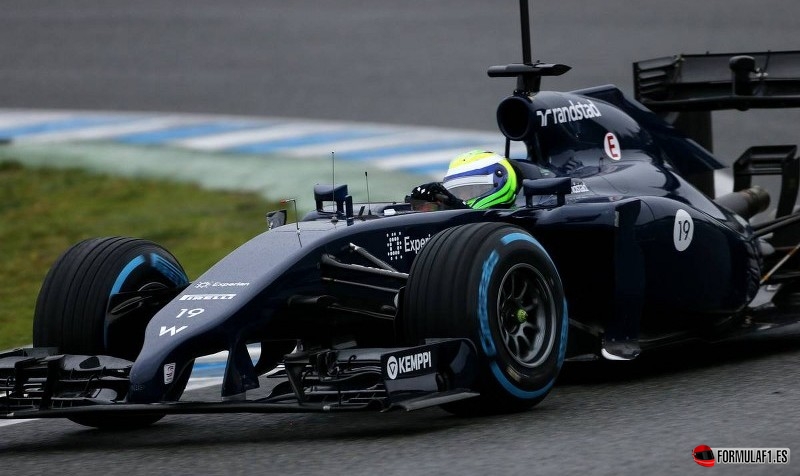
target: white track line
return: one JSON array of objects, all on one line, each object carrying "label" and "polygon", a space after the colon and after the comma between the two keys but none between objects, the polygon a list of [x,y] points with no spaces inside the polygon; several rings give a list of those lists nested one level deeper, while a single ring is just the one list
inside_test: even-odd
[{"label": "white track line", "polygon": [[332,151],[338,154],[344,154],[348,152],[353,152],[371,149],[416,143],[420,143],[438,139],[439,137],[436,133],[425,131],[404,132],[374,137],[355,139],[349,139],[338,142],[295,147],[282,152],[292,156],[312,156],[328,154]]},{"label": "white track line", "polygon": [[314,124],[297,122],[241,131],[231,132],[169,142],[169,145],[199,150],[212,151],[268,141],[284,139],[322,132],[344,129],[346,126],[335,124]]},{"label": "white track line", "polygon": [[106,139],[128,134],[156,131],[180,125],[189,125],[201,122],[202,120],[176,116],[163,116],[165,117],[145,118],[129,122],[107,125],[89,126],[75,130],[43,133],[19,138],[18,142],[35,143],[40,143],[66,141]]},{"label": "white track line", "polygon": [[58,112],[3,112],[0,116],[0,129],[23,127],[51,121],[75,117],[75,114],[67,112],[60,113]]},{"label": "white track line", "polygon": [[389,169],[400,169],[423,165],[432,165],[440,163],[444,164],[444,169],[446,169],[450,161],[459,155],[470,150],[477,149],[498,150],[497,143],[492,146],[455,147],[426,152],[421,152],[417,153],[411,152],[407,154],[393,156],[390,158],[369,160],[373,163],[382,168]]}]

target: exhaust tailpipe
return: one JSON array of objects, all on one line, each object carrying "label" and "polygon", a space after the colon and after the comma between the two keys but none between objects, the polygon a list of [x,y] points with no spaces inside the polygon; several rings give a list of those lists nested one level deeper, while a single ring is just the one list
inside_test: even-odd
[{"label": "exhaust tailpipe", "polygon": [[752,186],[752,187],[718,197],[714,200],[717,204],[726,208],[747,220],[768,208],[770,203],[770,197],[768,192],[760,186]]}]

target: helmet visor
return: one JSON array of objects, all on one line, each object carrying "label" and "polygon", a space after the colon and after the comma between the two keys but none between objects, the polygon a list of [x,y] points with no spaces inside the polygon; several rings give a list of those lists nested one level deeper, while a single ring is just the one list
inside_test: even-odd
[{"label": "helmet visor", "polygon": [[493,174],[480,175],[461,177],[448,180],[446,177],[443,184],[448,191],[458,198],[465,201],[482,196],[491,192],[495,187]]}]

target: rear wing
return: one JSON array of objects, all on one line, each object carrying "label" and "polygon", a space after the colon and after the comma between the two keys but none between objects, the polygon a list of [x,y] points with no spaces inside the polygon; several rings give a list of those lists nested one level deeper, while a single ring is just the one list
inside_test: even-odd
[{"label": "rear wing", "polygon": [[[709,151],[713,151],[712,111],[732,109],[745,110],[753,108],[783,108],[800,107],[800,51],[686,55],[678,55],[636,62],[633,66],[634,91],[636,100],[659,115],[669,123]],[[796,184],[798,173],[798,159],[795,155],[796,146],[753,146],[734,162],[734,174],[738,177],[733,186],[742,188],[752,175],[767,174],[781,175]],[[685,178],[711,198],[715,196],[713,172],[699,172]],[[781,204],[791,209],[797,197],[797,187],[783,186],[781,192]]]},{"label": "rear wing", "polygon": [[721,110],[725,109],[776,108],[800,107],[800,51],[768,52],[751,53],[686,55],[680,55],[636,62],[633,66],[635,98],[654,112],[677,112]]}]

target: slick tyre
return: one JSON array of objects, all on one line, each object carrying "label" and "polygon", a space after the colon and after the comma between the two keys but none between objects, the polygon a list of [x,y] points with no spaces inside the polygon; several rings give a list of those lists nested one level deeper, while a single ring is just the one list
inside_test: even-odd
[{"label": "slick tyre", "polygon": [[[153,314],[138,317],[136,323],[125,322],[124,332],[114,331],[122,327],[116,322],[113,326],[107,317],[109,298],[114,294],[135,291],[159,291],[185,287],[189,282],[185,272],[174,256],[161,246],[146,240],[120,237],[88,239],[75,245],[62,254],[47,273],[36,303],[33,326],[33,345],[39,347],[56,347],[64,354],[95,355],[108,355],[134,361],[143,344],[144,331]],[[70,418],[74,422],[88,426],[112,429],[143,427],[158,421],[164,415],[153,415],[144,417],[101,417],[85,416]],[[177,401],[188,380],[188,370],[181,378],[173,395],[165,397]]]},{"label": "slick tyre", "polygon": [[480,393],[479,397],[448,404],[443,407],[454,414],[473,415],[521,411],[535,405],[545,398],[552,387],[564,360],[569,326],[563,287],[555,265],[545,250],[529,233],[517,227],[500,223],[475,223],[447,229],[433,237],[425,246],[412,264],[404,298],[404,308],[401,328],[409,344],[416,344],[426,338],[464,337],[473,340],[479,356],[479,369],[475,386]]}]

